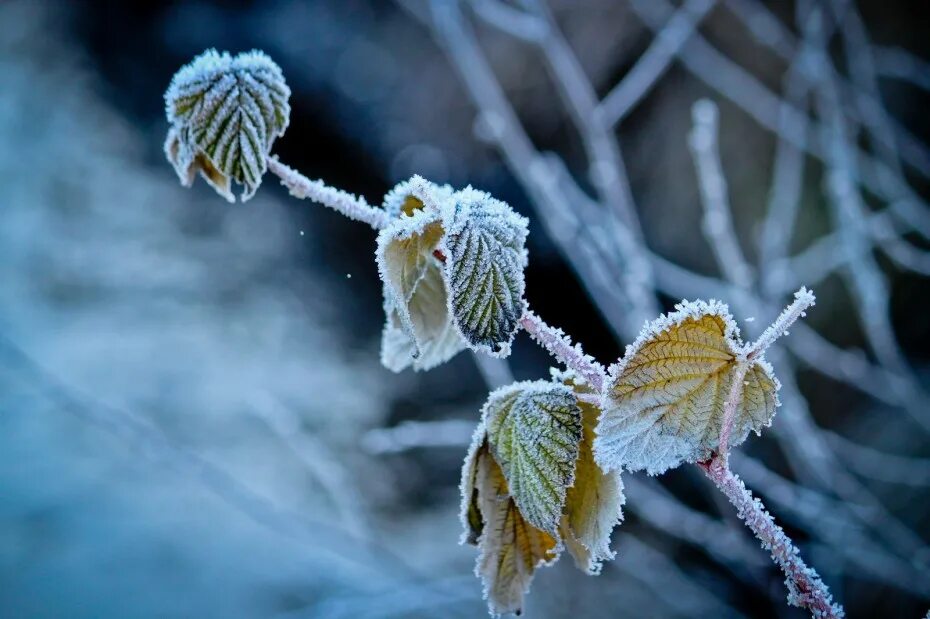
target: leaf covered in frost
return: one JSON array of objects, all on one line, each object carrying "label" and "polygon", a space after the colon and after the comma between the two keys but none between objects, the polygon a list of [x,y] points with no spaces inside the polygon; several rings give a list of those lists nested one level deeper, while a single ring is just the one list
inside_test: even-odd
[{"label": "leaf covered in frost", "polygon": [[[682,463],[706,460],[717,446],[724,415],[724,407],[736,369],[741,344],[737,328],[725,305],[715,301],[699,302],[676,305],[677,311],[648,324],[635,342],[627,348],[624,358],[611,369],[595,443],[595,455],[599,464],[609,470],[622,467],[657,474]],[[761,357],[751,364],[745,378],[740,403],[735,414],[730,442],[734,446],[744,441],[751,429],[757,432],[770,423],[778,404],[777,393],[779,386],[769,366]]]},{"label": "leaf covered in frost", "polygon": [[262,52],[254,51],[236,55],[208,50],[176,73],[165,95],[167,120],[171,124],[165,146],[165,153],[185,187],[191,185],[197,172],[219,193],[231,202],[235,200],[230,188],[231,180],[243,185],[242,201],[248,200],[254,194],[266,169],[266,158],[275,139],[283,134],[288,124],[290,111],[288,100],[290,92],[279,67]]},{"label": "leaf covered in frost", "polygon": [[541,566],[550,564],[557,559],[560,545],[556,538],[536,528],[525,519],[508,490],[508,484],[501,468],[486,450],[479,450],[476,455],[475,468],[476,501],[483,519],[482,531],[478,540],[479,552],[475,571],[484,584],[484,594],[492,614],[521,613],[524,596],[528,590],[536,569]]},{"label": "leaf covered in frost", "polygon": [[447,360],[463,349],[465,345],[451,321],[448,309],[447,291],[441,263],[434,253],[443,235],[443,229],[438,213],[420,206],[394,220],[378,234],[377,259],[385,290],[386,323],[382,337],[382,363],[393,371],[399,371],[411,365],[418,370],[427,370]]},{"label": "leaf covered in frost", "polygon": [[597,406],[578,401],[577,394],[593,395],[592,388],[569,373],[555,374],[552,381],[520,382],[493,392],[483,410],[482,419],[476,429],[462,469],[460,515],[463,531],[460,542],[479,546],[476,574],[482,579],[492,614],[519,611],[536,567],[556,561],[563,547],[568,549],[579,568],[590,574],[599,573],[601,561],[614,557],[609,547],[612,528],[622,519],[623,490],[619,471],[602,472],[592,456],[593,429],[599,413]]},{"label": "leaf covered in frost", "polygon": [[526,305],[523,299],[524,283],[526,220],[516,214],[505,204],[469,187],[460,192],[415,177],[399,184],[386,195],[383,208],[391,216],[391,223],[379,233],[377,256],[380,273],[385,284],[386,323],[382,339],[382,363],[391,370],[399,371],[412,365],[416,370],[425,370],[445,361],[466,347],[502,356],[506,354]]},{"label": "leaf covered in frost", "polygon": [[575,468],[582,432],[581,412],[571,387],[555,382],[535,381],[516,383],[493,392],[484,407],[483,417],[487,430],[490,451],[501,467],[515,501],[526,520],[539,529],[556,537],[567,493],[575,478]]},{"label": "leaf covered in frost", "polygon": [[594,430],[601,410],[592,404],[578,401],[582,412],[583,429],[573,486],[568,489],[562,525],[562,534],[567,548],[579,568],[591,574],[599,574],[602,561],[613,559],[615,554],[610,548],[611,534],[615,525],[622,521],[622,506],[625,501],[620,470],[604,471],[596,463],[593,452]]},{"label": "leaf covered in frost", "polygon": [[[383,210],[387,212],[392,220],[402,216],[410,216],[426,207],[423,201],[415,195],[414,189],[415,181],[419,179],[415,177],[401,182],[396,185],[385,195],[382,206]],[[437,185],[433,183],[427,183],[433,195],[433,200],[436,205],[440,205],[449,199],[455,192],[450,185]]]},{"label": "leaf covered in frost", "polygon": [[442,221],[447,231],[441,248],[446,257],[445,270],[450,292],[450,306],[453,320],[471,349],[505,357],[524,311],[524,271],[527,261],[525,242],[527,234],[527,220],[513,211],[507,204],[493,198],[488,194],[469,187],[453,195]]},{"label": "leaf covered in frost", "polygon": [[461,503],[460,518],[463,528],[460,544],[466,544],[477,545],[483,530],[483,521],[478,496],[477,476],[478,472],[478,459],[489,455],[487,440],[486,428],[482,420],[477,426],[463,465],[460,487]]}]

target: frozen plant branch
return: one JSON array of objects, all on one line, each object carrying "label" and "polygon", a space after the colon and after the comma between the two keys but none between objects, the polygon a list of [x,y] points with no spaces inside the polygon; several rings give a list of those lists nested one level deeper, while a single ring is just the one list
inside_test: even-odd
[{"label": "frozen plant branch", "polygon": [[724,414],[719,441],[718,456],[726,466],[730,449],[729,444],[734,418],[742,396],[746,375],[754,360],[761,358],[767,349],[780,337],[787,334],[787,329],[801,317],[805,316],[805,311],[815,303],[815,297],[812,292],[803,287],[795,293],[795,299],[762,334],[755,342],[745,347],[741,352],[737,361],[737,368],[724,407]]},{"label": "frozen plant branch", "polygon": [[[535,569],[554,562],[564,548],[587,573],[598,573],[602,561],[611,559],[610,536],[625,501],[619,469],[660,472],[687,462],[699,464],[735,506],[739,514],[786,574],[790,603],[810,609],[817,618],[843,616],[816,573],[805,565],[792,543],[728,467],[729,447],[770,423],[777,404],[778,381],[761,355],[815,302],[812,294],[802,287],[794,301],[752,345],[744,345],[727,306],[718,301],[682,302],[674,312],[648,323],[609,372],[559,329],[545,323],[528,308],[525,296],[528,221],[503,202],[478,189],[441,187],[417,176],[396,186],[385,198],[384,209],[370,207],[364,199],[303,176],[270,155],[272,143],[288,126],[288,90],[278,66],[259,52],[232,57],[208,51],[179,73],[166,96],[171,127],[165,153],[186,185],[197,171],[222,195],[232,200],[230,180],[244,186],[243,200],[252,196],[267,169],[278,176],[294,197],[311,199],[380,231],[375,255],[384,286],[385,325],[381,361],[389,370],[430,369],[464,350],[505,358],[519,328],[571,371],[572,375],[512,383],[491,392],[464,463],[462,485],[464,540],[479,547],[477,574],[482,578],[492,614],[519,613]],[[541,4],[537,15],[547,23],[545,40],[537,42],[585,144],[600,203],[593,209],[608,215],[606,231],[629,239],[630,258],[644,261],[642,288],[652,279],[618,145],[578,61]],[[717,146],[717,112],[710,102],[697,104],[692,142],[708,215],[707,232],[714,245],[731,243],[717,255],[734,287],[748,291],[752,280],[732,227]],[[420,426],[406,426],[369,437],[371,451],[386,452],[424,442]],[[462,426],[454,423],[448,437],[432,436],[440,445],[462,441]],[[557,178],[553,184],[538,164],[532,176],[550,191],[559,191]],[[687,431],[669,432],[654,417],[657,407],[667,423],[689,426]],[[547,160],[528,147],[520,156],[545,166]],[[653,300],[651,292],[629,301],[640,311]],[[720,381],[730,381],[729,395],[720,402]],[[230,128],[219,131],[198,131],[205,123]],[[518,536],[506,534],[507,521],[524,532]],[[695,343],[713,356],[694,357]],[[432,3],[438,22],[444,14],[438,3]],[[610,241],[599,234],[591,237],[598,244]]]},{"label": "frozen plant branch", "polygon": [[753,532],[785,574],[789,595],[789,604],[808,609],[814,617],[843,617],[844,613],[841,607],[833,603],[831,594],[816,572],[806,565],[793,543],[766,510],[759,499],[755,498],[729,467],[729,441],[735,415],[740,402],[745,378],[753,360],[760,357],[780,336],[787,334],[787,330],[815,301],[814,295],[804,287],[794,294],[795,299],[763,333],[755,342],[744,347],[737,362],[737,369],[726,401],[718,451],[710,460],[698,464],[705,473],[736,508],[738,515]]},{"label": "frozen plant branch", "polygon": [[731,209],[727,195],[727,188],[719,153],[719,112],[716,104],[707,99],[701,99],[692,106],[693,127],[689,141],[698,177],[702,204],[704,208],[703,229],[717,258],[718,263],[729,281],[742,290],[748,290],[752,282],[752,272],[739,245],[731,216]]},{"label": "frozen plant branch", "polygon": [[745,354],[749,360],[760,356],[779,338],[788,334],[788,329],[800,318],[804,317],[806,310],[815,304],[816,299],[814,294],[803,286],[794,294],[794,300],[762,334],[757,340],[746,349]]},{"label": "frozen plant branch", "polygon": [[785,583],[789,591],[788,603],[809,610],[814,618],[839,618],[845,615],[842,607],[834,603],[827,587],[814,570],[806,565],[795,546],[766,510],[759,499],[754,497],[739,478],[727,466],[725,459],[714,457],[708,462],[698,464],[708,477],[736,508],[738,515],[753,532],[787,577]]},{"label": "frozen plant branch", "polygon": [[584,352],[579,344],[573,344],[568,336],[560,329],[552,327],[544,322],[533,312],[527,311],[521,319],[520,324],[533,340],[568,368],[574,371],[598,392],[602,391],[606,374],[604,368],[591,357]]},{"label": "frozen plant branch", "polygon": [[386,227],[389,220],[387,213],[381,209],[370,206],[364,198],[329,186],[320,180],[311,180],[278,160],[277,156],[268,156],[266,161],[269,171],[279,177],[282,183],[289,191],[290,195],[300,199],[310,199],[336,211],[350,219],[362,222],[367,224],[376,230]]},{"label": "frozen plant branch", "polygon": [[701,21],[716,4],[716,0],[687,0],[672,16],[654,38],[652,43],[623,78],[604,98],[599,105],[606,120],[612,125],[617,125],[627,116],[658,82],[671,66],[678,51],[695,32]]}]

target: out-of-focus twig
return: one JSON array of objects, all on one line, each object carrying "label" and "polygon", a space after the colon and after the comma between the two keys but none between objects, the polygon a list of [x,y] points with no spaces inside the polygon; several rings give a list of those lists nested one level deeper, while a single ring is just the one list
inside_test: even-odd
[{"label": "out-of-focus twig", "polygon": [[606,121],[613,125],[619,124],[635,107],[662,77],[671,65],[681,47],[696,30],[702,20],[715,6],[716,0],[688,0],[676,10],[667,23],[655,36],[652,43],[618,84],[604,97],[599,106]]}]

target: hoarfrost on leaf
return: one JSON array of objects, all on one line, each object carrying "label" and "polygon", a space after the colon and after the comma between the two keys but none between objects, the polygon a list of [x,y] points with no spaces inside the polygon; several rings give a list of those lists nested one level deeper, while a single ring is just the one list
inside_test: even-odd
[{"label": "hoarfrost on leaf", "polygon": [[441,248],[447,259],[444,267],[449,288],[451,316],[462,336],[473,350],[499,356],[506,356],[522,315],[526,309],[524,272],[527,262],[525,242],[528,231],[526,219],[516,213],[505,203],[493,198],[487,193],[469,187],[456,193],[445,204],[443,223],[447,230]]},{"label": "hoarfrost on leaf", "polygon": [[464,344],[452,323],[448,311],[447,288],[443,278],[442,264],[434,254],[443,234],[443,228],[438,213],[420,206],[394,220],[379,233],[377,251],[378,266],[384,283],[386,323],[382,337],[382,363],[393,371],[400,371],[411,365],[418,370],[426,370],[446,361],[464,348]]},{"label": "hoarfrost on leaf", "polygon": [[[699,301],[692,303],[684,302],[676,306],[677,311],[648,324],[634,343],[628,347],[624,359],[611,368],[608,385],[604,397],[604,411],[597,428],[595,455],[599,464],[610,471],[622,467],[657,474],[682,463],[706,460],[718,446],[726,399],[743,349],[736,326],[724,303]],[[779,386],[767,362],[760,356],[750,362],[733,422],[730,445],[734,446],[744,441],[751,429],[757,432],[770,423],[778,404],[777,393]]]},{"label": "hoarfrost on leaf", "polygon": [[[415,177],[398,183],[386,194],[383,201],[382,207],[392,220],[402,216],[410,216],[426,207],[423,201],[415,195],[414,188],[419,179]],[[434,199],[434,206],[441,204],[450,198],[455,193],[450,185],[437,185],[433,183],[428,184]]]},{"label": "hoarfrost on leaf", "polygon": [[521,613],[524,596],[528,591],[536,569],[554,562],[558,557],[561,546],[555,537],[534,527],[523,516],[509,490],[503,471],[487,450],[478,450],[475,465],[475,499],[482,518],[482,531],[478,540],[479,552],[475,570],[476,574],[483,582],[485,596],[492,614]]},{"label": "hoarfrost on leaf", "polygon": [[556,561],[564,544],[580,569],[590,574],[599,573],[601,561],[614,557],[609,547],[611,531],[622,517],[623,489],[619,471],[602,472],[592,454],[593,429],[600,411],[597,406],[576,402],[576,394],[593,395],[592,388],[582,381],[575,383],[570,373],[556,373],[556,380],[515,383],[490,394],[462,467],[460,515],[463,531],[460,542],[479,546],[476,574],[482,579],[492,615],[519,611],[536,568]]},{"label": "hoarfrost on leaf", "polygon": [[566,499],[567,490],[575,482],[575,469],[582,432],[581,411],[571,388],[559,383],[542,381],[516,383],[493,392],[485,405],[482,418],[487,430],[489,448],[494,458],[500,465],[519,510],[533,526],[556,537]]},{"label": "hoarfrost on leaf", "polygon": [[[596,463],[593,452],[594,430],[601,412],[599,408],[586,402],[578,401],[582,412],[583,432],[575,473],[574,484],[568,489],[562,525],[562,534],[566,547],[580,569],[590,574],[599,574],[602,561],[613,559],[615,554],[610,548],[610,541],[613,528],[622,521],[622,506],[625,501],[620,470],[604,471]],[[575,386],[576,392],[590,392],[590,388],[583,384]]]},{"label": "hoarfrost on leaf", "polygon": [[448,186],[438,186],[416,176],[399,184],[386,195],[383,206],[391,221],[379,234],[377,254],[379,270],[384,281],[386,323],[382,339],[382,361],[387,368],[398,371],[410,366],[417,370],[426,370],[447,360],[467,346],[497,356],[506,356],[518,325],[518,320],[525,310],[523,269],[526,264],[526,220],[513,212],[506,204],[470,187],[457,193]]},{"label": "hoarfrost on leaf", "polygon": [[478,497],[477,477],[479,457],[484,457],[488,455],[486,428],[482,420],[476,428],[463,465],[460,487],[461,502],[460,519],[463,529],[459,544],[466,544],[477,545],[483,529],[483,524]]},{"label": "hoarfrost on leaf", "polygon": [[183,185],[190,186],[197,172],[221,195],[231,202],[236,201],[230,189],[231,180],[243,185],[242,201],[248,200],[259,186],[266,169],[266,159],[276,138],[284,134],[289,121],[290,108],[288,102],[290,91],[278,66],[262,52],[254,51],[233,56],[210,49],[206,51],[176,73],[165,95],[167,118],[170,126],[165,145],[166,156],[174,167]]}]

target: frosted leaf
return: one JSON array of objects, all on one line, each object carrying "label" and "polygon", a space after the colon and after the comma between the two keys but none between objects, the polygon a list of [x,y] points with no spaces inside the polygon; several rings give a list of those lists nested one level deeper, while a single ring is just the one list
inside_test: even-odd
[{"label": "frosted leaf", "polygon": [[595,461],[593,452],[594,430],[601,412],[595,405],[579,401],[583,423],[583,435],[580,443],[574,483],[567,492],[562,529],[566,547],[580,569],[590,574],[599,574],[602,561],[613,559],[615,554],[610,548],[611,534],[615,525],[622,521],[622,506],[625,501],[620,471],[603,471]]},{"label": "frosted leaf", "polygon": [[412,365],[417,370],[429,369],[449,359],[465,347],[449,316],[447,292],[441,263],[434,253],[444,232],[438,214],[421,206],[393,221],[378,234],[377,260],[384,283],[386,322],[382,338],[382,361],[389,370],[400,371]]},{"label": "frosted leaf", "polygon": [[582,430],[581,411],[571,388],[559,383],[540,381],[516,383],[493,392],[485,405],[482,417],[486,426],[490,451],[503,470],[516,504],[527,521],[537,528],[557,537],[567,490],[574,481]]},{"label": "frosted leaf", "polygon": [[[610,369],[609,383],[604,398],[604,411],[597,428],[595,455],[599,464],[610,471],[622,467],[657,474],[682,463],[706,460],[717,447],[724,414],[724,407],[742,346],[736,326],[725,305],[713,301],[678,304],[677,311],[646,325],[636,342],[629,346],[623,359]],[[730,441],[731,447],[741,443],[752,429],[757,432],[770,423],[778,404],[777,393],[779,386],[768,364],[760,356],[750,367],[746,375],[740,403],[735,414]]]},{"label": "frosted leaf", "polygon": [[402,327],[399,315],[394,306],[393,299],[386,292],[384,305],[386,320],[382,333],[381,348],[381,362],[383,366],[394,372],[399,372],[410,366],[414,362],[416,353],[416,346],[413,340]]},{"label": "frosted leaf", "polygon": [[236,201],[230,189],[230,180],[243,185],[242,201],[248,200],[256,190],[266,169],[265,160],[275,139],[283,134],[288,124],[290,111],[288,102],[290,91],[278,66],[262,52],[254,51],[232,56],[225,52],[221,54],[214,50],[207,50],[176,73],[165,95],[167,118],[170,126],[164,150],[184,186],[191,186],[197,171],[221,195],[231,202]]},{"label": "frosted leaf", "polygon": [[445,205],[443,218],[446,234],[440,248],[446,257],[445,270],[450,293],[450,308],[453,321],[472,350],[505,357],[526,306],[523,297],[525,286],[523,271],[527,262],[525,243],[527,232],[527,220],[517,214],[506,204],[485,193],[468,187],[454,195]]},{"label": "frosted leaf", "polygon": [[[383,210],[387,212],[391,219],[395,219],[403,215],[410,216],[415,212],[424,208],[423,202],[415,196],[412,190],[415,179],[409,179],[399,183],[385,195],[382,206]],[[454,193],[453,187],[446,185],[441,186],[430,183],[436,203],[441,204],[450,198]]]},{"label": "frosted leaf", "polygon": [[482,519],[482,529],[478,540],[479,552],[475,570],[476,574],[482,581],[490,612],[495,615],[510,613],[519,614],[522,610],[524,597],[529,588],[536,569],[554,562],[558,557],[560,545],[556,538],[534,527],[523,517],[514,499],[509,493],[508,485],[502,470],[487,450],[479,449],[476,454],[475,469],[475,497]]},{"label": "frosted leaf", "polygon": [[380,273],[385,284],[386,324],[382,341],[382,360],[386,367],[398,371],[410,366],[422,371],[445,361],[466,347],[504,357],[525,309],[523,268],[526,264],[526,220],[513,212],[506,204],[470,187],[459,192],[414,178],[399,184],[386,195],[383,207],[392,221],[379,235],[377,256]]},{"label": "frosted leaf", "polygon": [[478,459],[489,454],[487,442],[486,429],[482,420],[476,428],[474,435],[463,465],[460,487],[461,502],[460,519],[463,529],[459,544],[466,544],[477,545],[483,529],[483,522],[478,497],[477,477],[478,469]]},{"label": "frosted leaf", "polygon": [[460,515],[463,531],[460,542],[480,546],[476,574],[482,579],[492,614],[519,612],[536,567],[555,562],[564,544],[581,570],[591,574],[599,573],[601,561],[614,557],[609,547],[611,530],[620,520],[624,494],[619,471],[601,472],[592,455],[593,430],[599,413],[598,407],[576,401],[576,394],[592,395],[592,388],[569,373],[555,373],[553,381],[518,382],[490,394],[462,467]]}]

